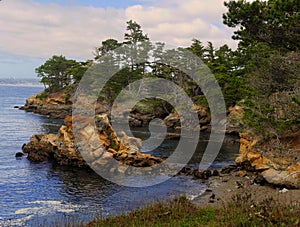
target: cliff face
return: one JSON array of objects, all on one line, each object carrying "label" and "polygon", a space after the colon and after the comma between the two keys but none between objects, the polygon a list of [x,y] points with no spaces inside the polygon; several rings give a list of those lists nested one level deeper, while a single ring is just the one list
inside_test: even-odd
[{"label": "cliff face", "polygon": [[[34,95],[30,97],[26,100],[26,104],[19,109],[43,115],[52,118],[64,119],[65,118],[72,115],[72,110],[73,92],[70,92],[71,95],[69,95],[64,91],[60,91],[56,92],[53,92],[47,95],[43,92]],[[138,127],[147,126],[150,121],[155,118],[160,118],[164,120],[165,124],[169,127],[175,128],[179,128],[181,119],[177,112],[172,112],[165,108],[152,106],[147,104],[140,103],[140,108],[136,108],[132,111],[128,109],[124,108],[117,111],[120,116],[116,116],[116,119],[121,116],[122,117],[126,115],[129,116],[128,120],[130,125],[134,127]],[[205,130],[209,129],[211,118],[207,107],[201,107],[194,104],[193,110],[197,112],[199,119],[199,130]],[[108,113],[110,106],[106,103],[102,103],[98,102],[95,111],[97,114]],[[88,104],[83,96],[80,101]],[[95,108],[92,105],[91,108]]]},{"label": "cliff face", "polygon": [[239,157],[236,158],[236,163],[239,165],[246,166],[250,165],[253,171],[259,172],[264,179],[271,184],[283,186],[291,188],[300,188],[300,159],[299,161],[300,153],[300,133],[296,133],[285,137],[280,139],[281,144],[288,142],[285,148],[279,146],[277,151],[275,145],[270,146],[270,143],[276,143],[276,141],[261,142],[259,138],[255,138],[248,133],[240,133],[240,152]]},{"label": "cliff face", "polygon": [[46,96],[44,92],[39,93],[34,95],[30,97],[26,100],[26,104],[22,107],[20,109],[50,117],[51,118],[58,118],[63,119],[67,116],[71,115],[72,107],[72,97],[68,97],[68,95],[63,91],[58,91],[60,92],[50,93],[50,94]]},{"label": "cliff face", "polygon": [[102,166],[106,164],[104,160],[114,159],[125,164],[137,167],[149,167],[163,161],[161,158],[155,157],[148,154],[144,154],[139,151],[142,144],[140,139],[128,137],[124,132],[122,138],[118,138],[116,133],[112,128],[106,114],[102,114],[97,116],[96,117],[96,125],[101,125],[101,130],[94,130],[94,126],[92,126],[93,119],[75,116],[65,118],[65,125],[62,126],[57,134],[45,134],[33,135],[28,143],[23,146],[23,151],[28,154],[28,159],[35,162],[48,161],[52,160],[61,165],[65,165],[81,167],[87,167],[88,165],[79,152],[77,148],[79,144],[76,144],[73,132],[72,122],[80,120],[82,128],[77,132],[86,143],[80,145],[85,151],[85,149],[92,152],[84,156],[90,158],[89,162],[96,166],[101,161]]}]

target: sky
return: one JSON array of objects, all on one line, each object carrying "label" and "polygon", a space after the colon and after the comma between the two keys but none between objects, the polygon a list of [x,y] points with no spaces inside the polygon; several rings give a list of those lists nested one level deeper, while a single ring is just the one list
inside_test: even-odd
[{"label": "sky", "polygon": [[0,5],[0,78],[36,78],[35,69],[54,55],[63,55],[70,59],[83,60],[92,59],[94,48],[100,46],[101,42],[109,38],[113,38],[122,41],[126,28],[126,21],[133,20],[142,26],[142,30],[148,35],[151,41],[159,41],[171,45],[185,47],[189,46],[193,38],[199,39],[205,46],[209,40],[217,47],[226,44],[233,48],[237,45],[231,38],[233,31],[222,24],[222,14],[227,11],[223,4],[223,0],[51,0],[1,0]]}]

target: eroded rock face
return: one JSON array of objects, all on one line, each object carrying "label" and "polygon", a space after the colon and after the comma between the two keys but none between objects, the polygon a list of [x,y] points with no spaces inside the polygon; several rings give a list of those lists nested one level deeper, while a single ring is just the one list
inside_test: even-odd
[{"label": "eroded rock face", "polygon": [[74,139],[68,128],[64,125],[59,130],[58,134],[42,134],[34,135],[30,138],[30,142],[23,146],[23,152],[28,154],[27,158],[31,161],[35,162],[50,161],[54,160],[56,162],[60,165],[66,165],[82,167],[87,165],[85,161],[76,149],[74,143],[73,144]]},{"label": "eroded rock face", "polygon": [[[268,182],[275,185],[279,185],[292,188],[300,188],[300,162],[298,159],[300,152],[299,148],[300,146],[300,133],[293,136],[292,141],[293,146],[286,147],[286,151],[276,152],[274,151],[262,152],[260,148],[261,144],[260,139],[249,135],[249,132],[245,133],[240,133],[240,152],[239,156],[235,160],[238,165],[245,165],[249,169],[249,162],[252,170],[260,172],[261,176]],[[288,155],[292,153],[293,151],[293,155]]]},{"label": "eroded rock face", "polygon": [[[64,91],[57,91],[44,96],[44,92],[29,97],[26,101],[26,104],[22,107],[20,109],[39,114],[52,118],[64,119],[68,116],[72,115],[72,107],[74,91],[69,91],[68,94]],[[114,112],[114,120],[118,120],[118,118],[127,119],[131,127],[143,127],[148,125],[150,121],[156,118],[164,119],[163,120],[167,127],[176,129],[180,129],[182,121],[184,121],[184,117],[181,118],[176,111],[170,112],[170,109],[160,108],[146,108],[147,104],[141,104],[140,108],[130,109],[126,106],[120,106]],[[243,113],[242,107],[238,106],[229,108],[228,113],[227,128],[226,133],[233,134],[238,134],[238,133],[242,127],[241,120]],[[196,128],[202,131],[209,130],[210,126],[211,118],[208,107],[203,107],[195,104],[191,107],[198,115],[199,121],[199,125],[195,126],[194,124],[191,128]],[[97,102],[96,105],[87,106],[89,102],[86,97],[77,97],[77,107],[82,106],[87,109],[91,109],[95,108],[95,112],[98,114],[109,113],[111,108],[109,103]],[[81,112],[84,113],[84,108]]]},{"label": "eroded rock face", "polygon": [[[48,161],[53,160],[61,165],[84,167],[88,166],[87,162],[93,166],[109,164],[110,160],[114,159],[124,164],[137,167],[149,167],[162,162],[162,159],[148,154],[144,154],[139,151],[142,144],[140,139],[129,137],[124,133],[120,139],[111,126],[106,114],[96,115],[96,120],[84,117],[76,116],[65,118],[65,125],[62,126],[57,134],[45,134],[33,135],[30,140],[30,142],[23,146],[23,151],[28,154],[28,159],[35,162]],[[80,127],[76,131],[77,138],[80,142],[76,144],[72,125],[75,121]],[[94,122],[96,123],[97,128],[95,131]],[[78,148],[82,151],[80,153]]]},{"label": "eroded rock face", "polygon": [[30,97],[26,100],[26,104],[22,107],[20,109],[36,113],[53,118],[64,119],[66,116],[71,115],[72,108],[71,99],[69,96],[68,98],[66,93],[62,91],[58,92],[52,93],[45,97],[43,92],[34,95]]}]

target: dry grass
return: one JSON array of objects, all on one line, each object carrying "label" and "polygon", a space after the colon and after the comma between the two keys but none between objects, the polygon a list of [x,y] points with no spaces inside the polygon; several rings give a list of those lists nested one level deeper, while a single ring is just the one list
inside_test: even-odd
[{"label": "dry grass", "polygon": [[160,202],[148,206],[142,209],[131,212],[129,214],[103,219],[96,220],[88,224],[87,227],[113,226],[118,227],[134,226],[138,227],[143,226],[212,226],[300,226],[300,207],[299,203],[286,206],[278,204],[275,200],[270,197],[258,203],[253,202],[251,194],[246,193],[243,195],[237,195],[232,197],[232,201],[221,208],[214,208],[210,207],[204,208],[200,208],[190,202],[186,197],[182,196],[170,202]]}]

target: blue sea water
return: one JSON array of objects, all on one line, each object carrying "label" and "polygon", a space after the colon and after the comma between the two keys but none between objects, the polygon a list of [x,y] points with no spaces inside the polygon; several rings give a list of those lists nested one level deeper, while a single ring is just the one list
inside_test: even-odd
[{"label": "blue sea water", "polygon": [[[42,87],[0,85],[0,226],[60,226],[64,221],[69,222],[75,219],[80,219],[85,224],[96,216],[102,216],[115,215],[161,199],[169,199],[176,195],[183,194],[193,197],[201,194],[205,189],[205,185],[186,177],[175,177],[161,184],[145,188],[129,188],[108,182],[90,170],[85,170],[77,168],[61,167],[48,162],[40,163],[31,163],[25,158],[15,158],[15,153],[20,152],[23,144],[29,141],[32,134],[43,133],[55,133],[63,121],[48,118],[20,110],[14,107],[24,105],[26,98],[41,91]],[[226,158],[222,157],[218,163],[229,163],[233,158],[236,148],[230,147],[223,152]],[[167,145],[161,147],[158,153],[169,149]],[[170,147],[174,141],[169,143]]]}]

